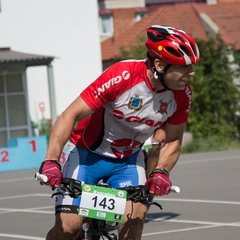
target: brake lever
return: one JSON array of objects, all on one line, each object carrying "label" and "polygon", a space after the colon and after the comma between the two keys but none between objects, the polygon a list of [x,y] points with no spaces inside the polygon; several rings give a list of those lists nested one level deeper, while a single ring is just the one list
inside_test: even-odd
[{"label": "brake lever", "polygon": [[150,206],[151,205],[155,205],[161,209],[162,210],[163,209],[161,204],[160,204],[156,202],[148,202],[146,203]]},{"label": "brake lever", "polygon": [[58,191],[52,194],[51,198],[52,198],[57,195],[65,196],[68,195],[73,198],[77,198],[79,194],[80,196],[81,192],[81,191],[78,190],[80,189],[74,190],[73,186],[74,185],[70,183],[69,185],[72,185],[69,187],[65,185],[64,185],[61,187],[60,187],[63,192],[60,192]]},{"label": "brake lever", "polygon": [[56,192],[52,194],[51,197],[52,198],[57,195],[62,195],[62,196],[66,195],[62,192]]}]

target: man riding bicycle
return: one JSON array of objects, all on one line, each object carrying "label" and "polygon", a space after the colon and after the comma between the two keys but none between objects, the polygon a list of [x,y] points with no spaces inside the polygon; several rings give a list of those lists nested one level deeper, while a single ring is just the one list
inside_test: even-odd
[{"label": "man riding bicycle", "polygon": [[[154,25],[147,28],[147,60],[130,60],[118,62],[107,69],[78,96],[57,119],[52,131],[45,159],[40,167],[39,172],[47,176],[48,180],[45,184],[54,188],[60,186],[62,176],[79,179],[89,184],[96,184],[102,179],[115,188],[148,184],[151,194],[164,195],[169,194],[172,183],[169,178],[169,173],[177,162],[180,152],[182,139],[192,100],[191,90],[187,80],[195,74],[192,65],[199,62],[199,51],[196,43],[190,35],[179,29],[165,26]],[[73,199],[67,196],[63,197],[58,196],[56,203],[56,218],[55,225],[48,233],[46,239],[53,240],[76,239],[84,219],[77,214],[81,198]],[[119,225],[119,239],[141,239],[145,215],[148,207],[141,203],[132,203],[127,201],[123,223]],[[160,151],[158,163],[146,180],[143,152],[141,150],[142,144],[164,123],[166,124],[165,133],[165,145]],[[62,170],[58,162],[63,148],[69,139],[69,157]]]}]

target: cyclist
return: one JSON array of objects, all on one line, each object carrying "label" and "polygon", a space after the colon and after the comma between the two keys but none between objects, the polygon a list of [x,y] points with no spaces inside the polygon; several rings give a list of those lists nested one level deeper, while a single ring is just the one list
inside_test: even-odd
[{"label": "cyclist", "polygon": [[[166,26],[154,25],[147,28],[147,60],[130,60],[118,62],[107,69],[76,98],[57,119],[52,131],[47,152],[44,160],[40,167],[39,172],[48,176],[48,181],[44,184],[54,187],[59,187],[62,176],[76,178],[90,184],[96,184],[100,179],[104,179],[111,186],[116,188],[125,186],[145,184],[149,185],[151,194],[164,195],[169,193],[172,184],[169,178],[169,173],[176,163],[179,157],[182,138],[189,112],[192,99],[191,90],[187,80],[195,74],[192,65],[199,62],[199,51],[196,43],[193,38],[182,30]],[[84,219],[77,214],[81,197],[74,199],[57,197],[55,225],[47,234],[46,240],[75,239]],[[141,203],[131,203],[127,201],[124,221],[119,227],[119,239],[141,239],[145,215],[148,207]],[[166,140],[155,169],[146,180],[144,161],[140,146],[166,121]],[[69,157],[62,170],[58,162],[63,148],[69,138]]]}]

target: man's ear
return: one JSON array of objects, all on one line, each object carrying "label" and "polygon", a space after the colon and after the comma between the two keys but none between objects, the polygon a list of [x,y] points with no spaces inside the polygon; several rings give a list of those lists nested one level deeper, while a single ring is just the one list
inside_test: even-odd
[{"label": "man's ear", "polygon": [[156,58],[154,61],[155,69],[158,70],[156,71],[160,73],[164,70],[165,66],[164,61],[163,63],[160,59]]}]

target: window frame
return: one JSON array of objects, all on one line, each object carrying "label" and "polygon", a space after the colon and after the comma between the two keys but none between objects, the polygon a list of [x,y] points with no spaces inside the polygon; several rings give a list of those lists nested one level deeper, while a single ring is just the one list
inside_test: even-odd
[{"label": "window frame", "polygon": [[[99,28],[100,36],[113,36],[114,34],[114,30],[113,17],[111,11],[110,13],[100,14],[99,17]],[[103,25],[104,24],[103,22],[103,18],[105,17],[109,17],[109,25],[110,31],[108,32],[103,32],[103,27],[104,29]]]},{"label": "window frame", "polygon": [[[13,133],[15,131],[22,131],[22,132],[26,131],[27,134],[23,134],[25,135],[20,137],[26,137],[30,135],[31,131],[31,123],[29,115],[28,104],[27,88],[26,79],[26,74],[23,72],[9,72],[7,73],[0,73],[1,78],[2,76],[3,84],[3,92],[0,92],[0,97],[3,97],[3,104],[5,108],[5,126],[0,126],[0,132],[3,133],[3,137],[5,132],[6,134],[6,139],[1,139],[0,142],[7,144],[7,140],[12,138],[16,138]],[[24,110],[26,115],[25,124],[19,125],[10,126],[10,113],[8,99],[9,96],[20,96],[22,95],[25,101],[24,105],[20,107],[24,107]],[[11,75],[20,75],[21,77],[21,87],[22,91],[8,92],[7,91],[7,77]],[[0,148],[3,147],[7,147],[5,146],[1,146],[1,144],[0,143]]]}]

